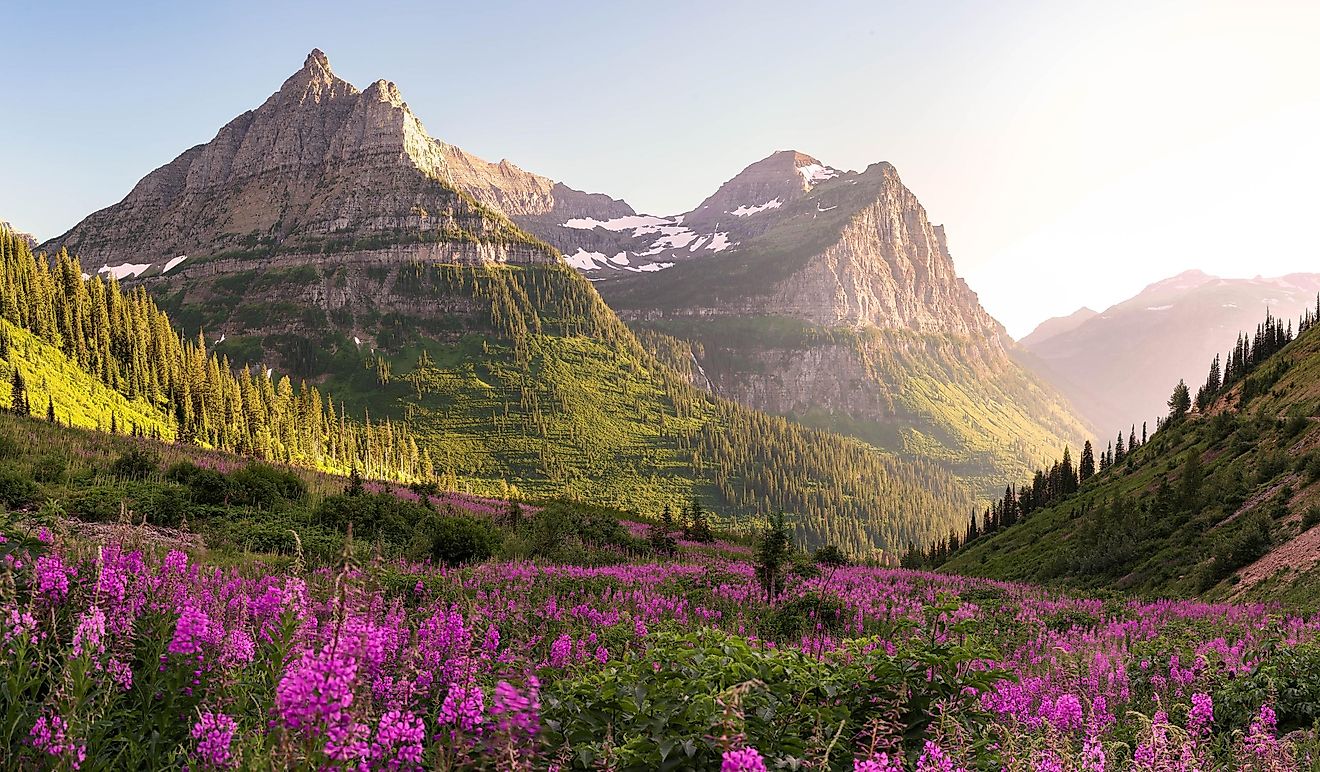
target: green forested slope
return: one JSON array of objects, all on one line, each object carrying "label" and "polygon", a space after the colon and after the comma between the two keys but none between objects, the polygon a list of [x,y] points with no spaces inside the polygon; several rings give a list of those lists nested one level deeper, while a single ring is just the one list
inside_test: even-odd
[{"label": "green forested slope", "polygon": [[[1088,588],[1110,587],[1159,594],[1311,599],[1320,584],[1320,426],[1320,330],[1310,316],[1297,338],[1270,355],[1286,338],[1283,323],[1272,320],[1275,336],[1257,334],[1254,349],[1267,356],[1255,357],[1249,340],[1246,364],[1227,362],[1225,387],[1217,362],[1209,379],[1222,385],[1206,391],[1200,401],[1204,409],[1171,418],[1146,442],[1051,505],[1029,513],[1016,524],[977,538],[944,562],[942,569],[956,573],[1035,581],[1055,581]],[[1186,406],[1192,401],[1189,390],[1181,392]]]},{"label": "green forested slope", "polygon": [[62,253],[51,258],[33,255],[25,241],[0,227],[0,336],[11,411],[49,416],[62,423],[176,439],[262,458],[344,473],[355,467],[373,476],[402,479],[420,478],[430,465],[405,428],[389,422],[351,421],[316,389],[245,368],[234,372],[228,360],[208,350],[205,340],[187,341],[141,288],[124,293],[115,281],[83,276],[77,261]]},{"label": "green forested slope", "polygon": [[709,396],[648,353],[583,278],[564,265],[373,263],[320,259],[278,272],[234,270],[218,276],[184,271],[148,284],[167,310],[188,328],[204,327],[234,362],[275,362],[344,400],[348,408],[404,422],[433,460],[443,485],[487,494],[561,495],[646,510],[702,498],[727,519],[758,517],[780,507],[790,512],[805,543],[835,542],[860,555],[932,538],[965,518],[973,500],[963,484],[934,464],[901,460],[861,441],[811,429]]}]

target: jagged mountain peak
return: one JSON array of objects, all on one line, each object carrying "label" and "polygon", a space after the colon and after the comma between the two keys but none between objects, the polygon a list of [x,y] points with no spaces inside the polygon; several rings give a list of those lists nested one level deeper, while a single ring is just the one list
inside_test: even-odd
[{"label": "jagged mountain peak", "polygon": [[320,48],[313,48],[304,61],[303,70],[318,70],[327,73],[331,72],[330,63],[326,54]]}]

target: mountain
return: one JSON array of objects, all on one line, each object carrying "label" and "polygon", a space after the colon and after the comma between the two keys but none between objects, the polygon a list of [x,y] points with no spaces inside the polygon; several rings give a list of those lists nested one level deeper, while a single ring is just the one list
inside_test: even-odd
[{"label": "mountain", "polygon": [[1053,317],[1042,322],[1030,333],[1018,341],[1019,345],[1029,349],[1034,347],[1049,338],[1071,331],[1075,329],[1099,314],[1095,311],[1087,307],[1082,307],[1068,316],[1058,317]]},{"label": "mountain", "polygon": [[1237,331],[1251,332],[1267,309],[1284,318],[1293,318],[1312,305],[1320,288],[1320,274],[1293,274],[1276,278],[1230,279],[1212,276],[1199,271],[1189,271],[1147,286],[1139,294],[1064,330],[1051,319],[1019,342],[1031,353],[1041,372],[1053,381],[1091,423],[1107,432],[1152,420],[1163,413],[1172,386],[1181,378],[1192,384],[1204,379],[1208,364],[1216,353],[1224,353]]},{"label": "mountain", "polygon": [[819,183],[845,174],[807,155],[791,150],[780,151],[747,167],[688,213],[670,216],[641,215],[631,211],[615,216],[578,217],[557,221],[547,217],[536,219],[515,215],[514,219],[564,253],[568,262],[593,281],[607,281],[636,274],[654,273],[686,263],[723,255],[730,248],[761,233],[777,222],[780,209],[801,199]]},{"label": "mountain", "polygon": [[934,536],[965,517],[973,499],[967,487],[943,465],[883,452],[860,440],[798,425],[701,391],[646,348],[556,250],[527,229],[539,224],[636,216],[624,203],[577,191],[504,162],[491,164],[428,136],[394,86],[381,80],[362,92],[334,75],[324,54],[314,50],[301,68],[259,107],[232,120],[213,138],[145,177],[122,202],[93,214],[43,248],[73,250],[92,274],[131,280],[148,289],[176,326],[206,330],[206,347],[233,365],[251,364],[311,380],[343,411],[407,427],[446,489],[499,495],[566,496],[642,509],[682,505],[699,496],[729,519],[755,517],[783,508],[794,515],[799,537],[808,544],[834,542],[859,555],[898,550]]},{"label": "mountain", "polygon": [[695,382],[741,403],[816,426],[855,435],[902,454],[936,460],[972,482],[978,492],[989,495],[1068,444],[1076,448],[1089,429],[1074,416],[1066,400],[1019,361],[1023,354],[957,275],[943,227],[930,223],[923,207],[889,163],[876,163],[861,172],[839,171],[801,153],[784,150],[748,167],[691,212],[668,219],[701,239],[713,229],[726,235],[728,245],[716,254],[657,255],[674,264],[661,271],[630,273],[610,270],[597,285],[609,304],[650,342],[670,353],[673,367],[686,365]]},{"label": "mountain", "polygon": [[[1226,383],[1211,391],[1205,408],[1168,421],[1144,443],[1109,466],[1044,506],[1019,515],[1020,521],[976,538],[945,562],[941,570],[989,577],[1059,583],[1091,589],[1112,588],[1159,596],[1197,596],[1313,604],[1320,587],[1320,323],[1319,303],[1306,313],[1304,324],[1271,320],[1248,358],[1223,371]],[[1016,499],[1035,495],[1030,485],[1019,488]],[[1306,328],[1289,343],[1289,329]],[[1003,507],[996,504],[992,521]]]}]

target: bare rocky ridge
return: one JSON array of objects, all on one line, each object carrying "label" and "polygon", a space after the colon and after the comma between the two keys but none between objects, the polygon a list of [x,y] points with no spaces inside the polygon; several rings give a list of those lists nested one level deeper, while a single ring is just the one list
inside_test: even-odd
[{"label": "bare rocky ridge", "polygon": [[[436,244],[517,243],[529,240],[498,213],[531,218],[632,212],[625,203],[576,191],[503,161],[492,164],[430,137],[392,82],[380,80],[363,91],[335,76],[324,53],[314,49],[301,68],[258,108],[242,114],[223,127],[211,142],[190,149],[143,179],[120,203],[94,213],[65,234],[41,246],[50,252],[63,247],[79,255],[88,269],[107,269],[122,277],[151,275],[182,254],[188,260],[225,253],[252,255],[369,252],[387,246]],[[517,254],[485,254],[472,259],[555,259],[550,253],[516,249]]]}]

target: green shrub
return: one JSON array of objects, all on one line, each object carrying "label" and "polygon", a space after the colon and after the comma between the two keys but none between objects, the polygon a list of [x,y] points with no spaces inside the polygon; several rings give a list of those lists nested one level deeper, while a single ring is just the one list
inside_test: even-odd
[{"label": "green shrub", "polygon": [[1320,505],[1312,505],[1305,513],[1302,518],[1301,527],[1302,531],[1306,531],[1320,524]]},{"label": "green shrub", "polygon": [[12,466],[6,465],[0,468],[0,504],[9,509],[21,508],[34,502],[40,490],[29,474]]},{"label": "green shrub", "polygon": [[41,483],[60,484],[66,482],[68,475],[68,459],[61,455],[50,453],[34,459],[31,465],[33,479]]},{"label": "green shrub", "polygon": [[305,481],[293,472],[254,462],[229,475],[229,490],[232,501],[236,504],[270,509],[282,501],[302,501],[306,496],[307,490]]},{"label": "green shrub", "polygon": [[231,488],[228,478],[219,472],[212,469],[199,467],[190,462],[184,461],[171,466],[164,474],[167,480],[185,485],[189,490],[192,501],[205,505],[223,505],[229,502],[231,494]]},{"label": "green shrub", "polygon": [[430,514],[417,524],[413,540],[409,548],[409,556],[415,560],[429,559],[438,564],[453,566],[485,560],[492,556],[498,544],[498,536],[490,524],[473,518],[438,514]]},{"label": "green shrub", "polygon": [[[694,631],[654,630],[645,648],[631,648],[598,670],[548,683],[542,694],[543,714],[551,743],[574,748],[574,767],[594,768],[607,757],[615,768],[658,770],[719,769],[722,736],[736,736],[768,757],[802,758],[813,737],[855,737],[872,721],[894,726],[912,750],[920,746],[938,703],[947,721],[964,723],[964,732],[984,717],[974,693],[991,689],[1005,674],[968,667],[976,658],[994,656],[991,651],[959,635],[942,635],[902,644],[892,656],[874,639],[859,639],[819,658],[787,648],[760,646],[742,637],[705,627]],[[851,768],[851,743],[831,744],[829,760],[819,760],[829,768]],[[628,738],[626,744],[611,743],[611,738]],[[927,623],[940,626],[934,615]]]},{"label": "green shrub", "polygon": [[320,526],[344,534],[351,522],[355,538],[370,541],[379,539],[394,545],[403,545],[413,536],[416,525],[432,514],[432,510],[419,504],[403,500],[389,494],[369,494],[351,495],[346,493],[325,497],[312,512],[312,521]]},{"label": "green shrub", "polygon": [[152,484],[139,486],[131,492],[131,508],[139,523],[144,517],[147,524],[169,527],[177,527],[185,520],[193,521],[197,519],[194,513],[190,493],[186,487],[175,484]]},{"label": "green shrub", "polygon": [[123,487],[103,485],[85,488],[72,493],[65,504],[65,508],[68,514],[81,520],[93,522],[113,522],[117,520],[123,507],[127,506],[128,497]]},{"label": "green shrub", "polygon": [[110,475],[119,479],[132,480],[143,480],[159,471],[160,460],[158,454],[142,448],[132,448],[120,455],[110,466],[108,471]]}]

